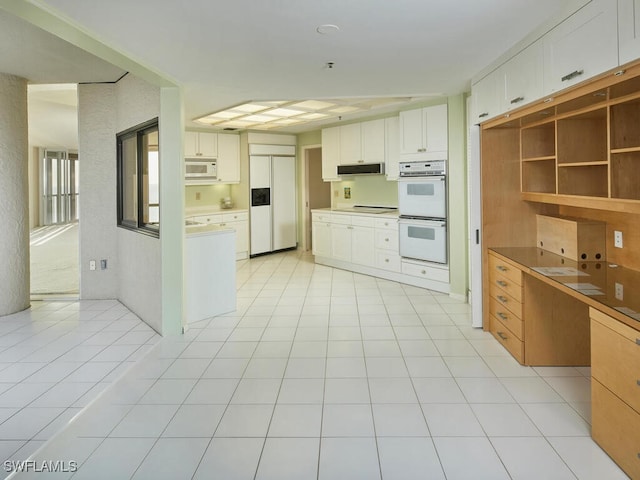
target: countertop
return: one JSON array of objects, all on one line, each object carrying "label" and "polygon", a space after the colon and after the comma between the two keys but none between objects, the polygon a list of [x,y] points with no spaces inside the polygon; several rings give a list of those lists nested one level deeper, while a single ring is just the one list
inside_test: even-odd
[{"label": "countertop", "polygon": [[316,212],[336,214],[351,215],[356,215],[369,216],[377,218],[397,218],[399,214],[396,208],[394,211],[392,206],[386,211],[378,213],[373,213],[359,209],[351,207],[338,207],[334,208],[328,207],[326,208],[313,209],[310,211]]},{"label": "countertop", "polygon": [[531,275],[549,280],[571,290],[574,295],[595,308],[599,306],[604,306],[616,312],[615,317],[634,328],[640,331],[640,272],[615,264],[604,261],[592,262],[583,261],[577,262],[572,260],[535,247],[505,247],[489,249],[528,269]]},{"label": "countertop", "polygon": [[185,217],[190,217],[202,215],[209,215],[231,213],[243,213],[249,211],[246,209],[237,208],[227,209],[222,209],[216,206],[204,206],[202,207],[190,207],[185,209]]},{"label": "countertop", "polygon": [[198,224],[194,225],[185,225],[185,234],[187,237],[191,237],[207,235],[216,235],[229,233],[233,233],[236,231],[232,228],[228,227],[222,227],[218,225],[212,224]]}]

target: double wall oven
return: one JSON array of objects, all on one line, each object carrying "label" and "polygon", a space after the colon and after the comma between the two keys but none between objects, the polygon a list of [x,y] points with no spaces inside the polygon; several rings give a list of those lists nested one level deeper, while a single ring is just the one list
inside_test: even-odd
[{"label": "double wall oven", "polygon": [[399,227],[399,235],[400,253],[402,257],[433,262],[443,264],[447,264],[447,213],[446,160],[441,160],[427,162],[400,162],[400,177],[398,181]]}]

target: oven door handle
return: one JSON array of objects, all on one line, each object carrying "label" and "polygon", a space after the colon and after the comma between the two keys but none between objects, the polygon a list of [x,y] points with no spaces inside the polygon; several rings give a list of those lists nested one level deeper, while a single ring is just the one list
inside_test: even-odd
[{"label": "oven door handle", "polygon": [[401,218],[397,221],[401,224],[406,224],[419,226],[432,227],[446,227],[447,223],[446,221],[433,220],[429,219],[417,218]]}]

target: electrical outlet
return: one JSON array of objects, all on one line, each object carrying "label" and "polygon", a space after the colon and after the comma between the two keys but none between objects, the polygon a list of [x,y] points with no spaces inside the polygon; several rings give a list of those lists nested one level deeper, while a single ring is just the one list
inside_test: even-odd
[{"label": "electrical outlet", "polygon": [[620,301],[623,301],[624,293],[622,284],[616,282],[615,285],[615,298]]},{"label": "electrical outlet", "polygon": [[614,231],[614,247],[619,248],[623,248],[623,235],[622,231]]},{"label": "electrical outlet", "polygon": [[89,268],[91,271],[95,271],[96,269],[96,261],[94,260],[90,260],[89,264]]},{"label": "electrical outlet", "polygon": [[107,260],[105,259],[100,260],[101,270],[106,270],[107,268]]},{"label": "electrical outlet", "polygon": [[335,190],[334,193],[334,197],[337,197],[335,198],[339,197],[339,190]]},{"label": "electrical outlet", "polygon": [[195,198],[196,200],[200,200],[201,198],[201,194],[200,192],[196,192],[195,194]]}]

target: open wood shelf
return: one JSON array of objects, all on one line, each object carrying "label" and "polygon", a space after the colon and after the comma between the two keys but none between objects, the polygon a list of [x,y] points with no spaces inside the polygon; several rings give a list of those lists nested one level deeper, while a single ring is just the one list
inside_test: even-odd
[{"label": "open wood shelf", "polygon": [[552,193],[556,193],[556,171],[555,158],[553,158],[543,161],[539,160],[534,162],[522,162],[522,191],[525,192]]},{"label": "open wood shelf", "polygon": [[555,122],[553,121],[531,127],[523,127],[521,130],[521,157],[524,159],[546,157],[555,157],[556,154],[555,149]]},{"label": "open wood shelf", "polygon": [[558,168],[577,167],[584,167],[595,166],[608,165],[608,161],[604,161],[582,162],[567,163],[559,164],[558,163]]},{"label": "open wood shelf", "polygon": [[640,200],[640,150],[633,152],[619,153],[611,155],[611,183],[612,187],[611,196],[615,198],[636,200]]},{"label": "open wood shelf", "polygon": [[600,108],[572,117],[568,117],[557,121],[557,150],[558,164],[569,163],[598,162],[607,158],[607,108]]},{"label": "open wood shelf", "polygon": [[555,155],[553,156],[534,157],[532,158],[522,158],[522,162],[531,162],[546,161],[550,160],[555,161]]}]

